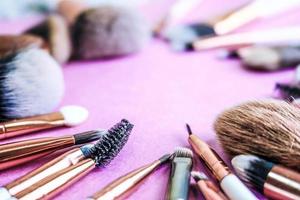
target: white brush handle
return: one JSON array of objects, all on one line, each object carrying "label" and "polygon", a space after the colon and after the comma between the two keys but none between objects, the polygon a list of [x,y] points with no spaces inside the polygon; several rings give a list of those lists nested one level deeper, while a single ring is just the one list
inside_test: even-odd
[{"label": "white brush handle", "polygon": [[257,199],[253,193],[233,174],[230,174],[223,178],[220,184],[222,189],[231,200],[257,200]]},{"label": "white brush handle", "polygon": [[8,190],[4,187],[0,187],[0,199],[3,200],[12,200],[16,198],[12,197]]}]

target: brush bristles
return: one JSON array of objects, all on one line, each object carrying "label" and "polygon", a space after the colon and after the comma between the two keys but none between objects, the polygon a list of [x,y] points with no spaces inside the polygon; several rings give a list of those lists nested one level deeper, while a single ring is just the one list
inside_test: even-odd
[{"label": "brush bristles", "polygon": [[82,132],[84,133],[79,133],[74,135],[75,143],[76,145],[81,144],[83,144],[97,140],[104,136],[104,135],[108,133],[106,130],[91,130],[93,131]]},{"label": "brush bristles", "polygon": [[300,155],[300,109],[286,102],[278,100],[263,100],[250,102],[234,107],[222,113],[217,119],[214,125],[218,138],[224,149],[228,153],[232,156],[240,154],[251,154],[260,156],[295,169],[300,169],[300,163],[299,159]]},{"label": "brush bristles", "polygon": [[88,155],[90,157],[95,161],[97,167],[102,167],[108,164],[112,160],[116,157],[126,143],[128,139],[133,126],[130,122],[124,119],[123,120],[110,129],[109,129],[107,134],[106,134],[89,150]]},{"label": "brush bristles", "polygon": [[299,98],[300,96],[300,86],[297,84],[291,84],[277,83],[275,87],[276,91],[277,89],[280,97],[280,98],[285,99],[287,99],[291,97],[295,98]]},{"label": "brush bristles", "polygon": [[174,152],[174,156],[177,157],[182,157],[193,158],[193,153],[190,149],[182,147],[177,147]]},{"label": "brush bristles", "polygon": [[201,180],[208,180],[208,178],[203,172],[193,171],[192,170],[191,175],[196,182],[197,182]]}]

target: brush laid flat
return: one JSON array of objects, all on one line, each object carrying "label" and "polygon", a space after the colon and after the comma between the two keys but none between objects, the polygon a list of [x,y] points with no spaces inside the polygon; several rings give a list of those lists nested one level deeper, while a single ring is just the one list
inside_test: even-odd
[{"label": "brush laid flat", "polygon": [[229,155],[233,156],[241,154],[251,154],[260,156],[294,169],[300,170],[300,135],[300,112],[299,108],[287,102],[280,100],[273,100],[250,101],[226,110],[218,116],[214,124],[214,128],[217,134],[219,140],[224,149]]},{"label": "brush laid flat", "polygon": [[238,174],[243,180],[247,182],[269,198],[273,199],[282,200],[300,199],[300,174],[284,167],[265,160],[261,158],[251,155],[240,155],[232,158],[232,164]]}]

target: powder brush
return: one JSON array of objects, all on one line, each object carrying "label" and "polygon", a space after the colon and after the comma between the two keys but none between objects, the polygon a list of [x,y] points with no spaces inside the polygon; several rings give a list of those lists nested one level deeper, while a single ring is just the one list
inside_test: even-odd
[{"label": "powder brush", "polygon": [[45,20],[38,24],[30,28],[24,32],[24,33],[38,36],[44,39],[46,47],[49,51],[50,53],[57,62],[62,64],[68,61],[70,57],[71,53],[71,42],[70,37],[69,28],[66,23],[64,18],[57,14],[53,14],[48,16]]},{"label": "powder brush", "polygon": [[80,148],[76,148],[45,164],[20,178],[0,188],[0,198],[33,199],[40,199],[42,198],[47,199],[51,198],[73,183],[75,182],[96,167],[103,167],[116,157],[126,143],[128,139],[133,126],[131,123],[124,119],[108,130],[107,134],[104,134],[96,144],[92,144],[86,145]]},{"label": "powder brush", "polygon": [[28,117],[0,123],[0,140],[25,134],[37,131],[39,131],[58,127],[67,126],[72,127],[80,124],[86,120],[88,116],[88,111],[84,108],[80,106],[63,106],[58,112],[54,112],[42,115],[32,116],[34,117]]},{"label": "powder brush", "polygon": [[214,128],[217,134],[219,140],[224,149],[229,155],[233,156],[241,154],[253,154],[269,160],[300,171],[300,138],[299,134],[300,130],[300,112],[299,108],[292,104],[281,100],[273,100],[250,101],[226,110],[218,116],[214,124]]},{"label": "powder brush", "polygon": [[94,194],[94,195],[88,198],[90,200],[95,200],[116,199],[122,199],[128,197],[138,186],[143,180],[152,173],[158,168],[164,164],[166,164],[169,160],[171,156],[170,154],[167,154],[156,160],[151,163],[138,168],[132,171],[125,175],[118,178],[112,182],[110,183],[102,189]]},{"label": "powder brush", "polygon": [[251,155],[238,155],[232,159],[232,164],[238,175],[245,181],[265,195],[267,197],[271,199],[284,200],[296,199],[300,199],[300,174],[297,172],[276,164],[265,160],[261,158]]},{"label": "powder brush", "polygon": [[51,112],[59,105],[64,93],[64,82],[62,70],[55,60],[45,50],[38,48],[27,48],[25,49],[19,49],[10,54],[0,58],[0,78],[1,76],[0,85],[0,121],[6,121],[14,119],[44,114]]},{"label": "powder brush", "polygon": [[107,132],[104,130],[93,130],[85,132],[75,134],[73,135],[62,136],[56,137],[49,137],[33,139],[4,144],[0,145],[0,170],[6,169],[30,161],[47,155],[57,150],[61,150],[70,147],[87,143],[92,141],[97,140],[103,136]]}]

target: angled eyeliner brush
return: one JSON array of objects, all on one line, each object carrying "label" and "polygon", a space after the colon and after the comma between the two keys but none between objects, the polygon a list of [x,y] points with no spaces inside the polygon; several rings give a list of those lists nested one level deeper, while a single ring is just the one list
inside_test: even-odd
[{"label": "angled eyeliner brush", "polygon": [[0,145],[0,170],[6,169],[32,160],[49,154],[57,150],[58,150],[73,146],[87,143],[92,141],[97,140],[108,132],[105,130],[93,130],[85,132],[76,134],[57,137],[49,137],[27,140]]}]

